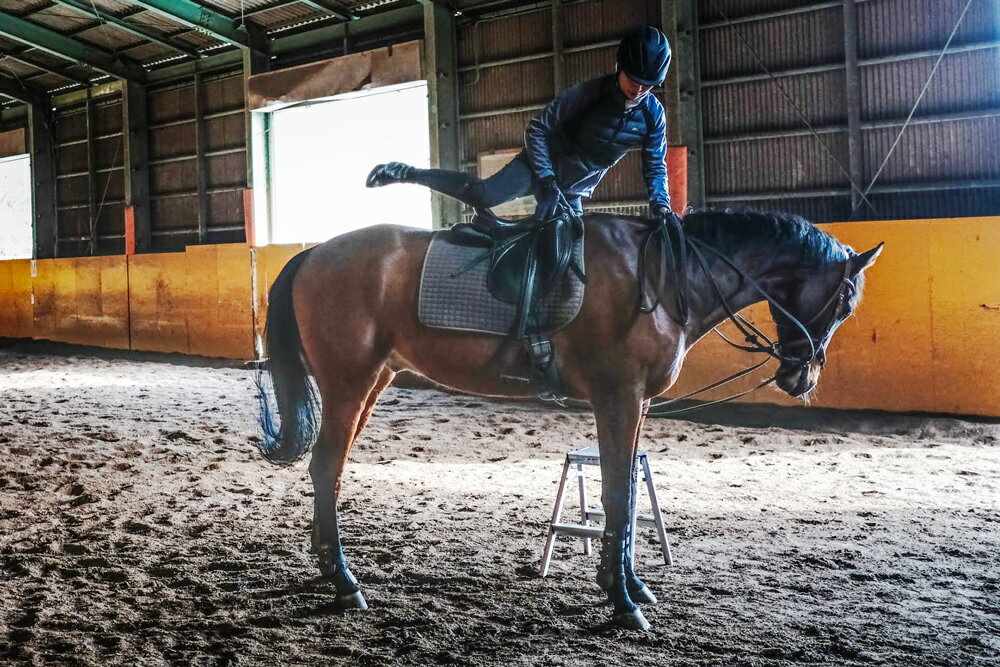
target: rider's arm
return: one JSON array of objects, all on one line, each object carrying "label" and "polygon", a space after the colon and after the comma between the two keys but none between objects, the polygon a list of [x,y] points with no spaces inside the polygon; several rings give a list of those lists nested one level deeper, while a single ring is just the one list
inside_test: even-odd
[{"label": "rider's arm", "polygon": [[529,123],[525,131],[525,147],[533,172],[539,181],[555,177],[551,152],[551,137],[562,129],[565,123],[573,118],[595,100],[600,91],[602,79],[594,79],[565,90],[536,115]]},{"label": "rider's arm", "polygon": [[669,208],[670,202],[668,187],[666,161],[666,127],[664,110],[659,101],[651,96],[645,103],[649,104],[651,127],[647,128],[647,133],[643,146],[643,174],[648,189],[650,205],[654,207],[659,206],[665,206]]}]

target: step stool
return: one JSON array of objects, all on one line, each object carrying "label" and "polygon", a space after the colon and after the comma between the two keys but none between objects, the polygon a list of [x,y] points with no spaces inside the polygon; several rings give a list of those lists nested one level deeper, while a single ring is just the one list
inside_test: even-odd
[{"label": "step stool", "polygon": [[[591,555],[591,539],[600,539],[603,534],[603,527],[590,525],[591,521],[604,519],[606,513],[602,510],[588,507],[584,466],[600,466],[600,455],[597,447],[588,447],[569,452],[566,456],[552,517],[539,571],[541,577],[547,576],[556,535],[566,535],[583,538],[583,554]],[[672,558],[648,461],[648,453],[639,451],[637,455],[637,464],[641,469],[650,501],[652,511],[651,515],[633,513],[631,518],[633,537],[637,525],[655,527],[659,538],[661,552],[666,565],[672,565]],[[560,523],[567,482],[571,474],[578,477],[581,514],[581,523]],[[575,466],[575,471],[571,473],[570,466]],[[633,547],[632,557],[634,561],[635,551]]]}]

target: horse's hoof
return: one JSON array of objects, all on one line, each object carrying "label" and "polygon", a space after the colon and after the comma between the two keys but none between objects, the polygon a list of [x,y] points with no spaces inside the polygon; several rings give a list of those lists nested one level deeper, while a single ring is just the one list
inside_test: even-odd
[{"label": "horse's hoof", "polygon": [[632,610],[615,614],[612,619],[614,624],[627,629],[632,630],[649,631],[650,625],[639,608],[636,608]]},{"label": "horse's hoof", "polygon": [[629,596],[633,602],[640,604],[652,604],[654,605],[658,603],[657,599],[647,586],[643,585],[642,588],[634,592],[630,591]]},{"label": "horse's hoof", "polygon": [[369,608],[363,595],[359,590],[353,593],[336,595],[336,608],[347,610],[348,609],[356,609],[361,611],[365,611]]}]

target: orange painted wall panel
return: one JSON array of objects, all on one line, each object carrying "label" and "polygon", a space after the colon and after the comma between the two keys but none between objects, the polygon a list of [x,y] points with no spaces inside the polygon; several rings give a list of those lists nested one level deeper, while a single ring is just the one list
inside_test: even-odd
[{"label": "orange painted wall panel", "polygon": [[0,262],[0,337],[23,338],[31,338],[33,331],[33,317],[31,260],[10,260]]},{"label": "orange painted wall panel", "polygon": [[128,317],[128,286],[125,258],[121,256],[36,260],[36,274],[32,280],[35,302],[33,312],[33,337],[70,343],[124,349],[129,348]]},{"label": "orange painted wall panel", "polygon": [[264,327],[267,313],[267,296],[271,286],[284,266],[291,258],[314,244],[292,244],[288,245],[272,245],[254,248],[254,284],[255,292],[254,296],[257,312],[255,324],[255,338],[258,342],[263,340]]},{"label": "orange painted wall panel", "polygon": [[129,276],[131,292],[130,304],[132,349],[150,351],[187,353],[190,348],[190,338],[183,300],[188,266],[187,256],[183,253],[133,255],[128,257]]},{"label": "orange painted wall panel", "polygon": [[938,223],[911,222],[845,223],[826,225],[824,229],[859,252],[867,251],[883,241],[887,244],[874,266],[867,270],[864,297],[854,316],[842,325],[832,341],[815,404],[828,407],[897,410],[934,410],[936,405],[932,379],[932,311],[927,287],[930,280],[928,227]]},{"label": "orange painted wall panel", "polygon": [[129,256],[129,268],[132,291],[131,313],[133,349],[191,354],[247,360],[253,358],[253,317],[251,257],[250,248],[244,244],[189,246],[184,253],[145,254]]},{"label": "orange painted wall panel", "polygon": [[254,358],[251,249],[243,244],[222,245],[190,246],[185,251],[188,260],[186,312],[188,318],[190,339],[189,354],[249,360]]},{"label": "orange painted wall panel", "polygon": [[933,312],[933,376],[936,410],[947,412],[1000,415],[1000,275],[1000,224],[995,220],[974,220],[959,219],[935,221],[929,225],[930,293]]}]

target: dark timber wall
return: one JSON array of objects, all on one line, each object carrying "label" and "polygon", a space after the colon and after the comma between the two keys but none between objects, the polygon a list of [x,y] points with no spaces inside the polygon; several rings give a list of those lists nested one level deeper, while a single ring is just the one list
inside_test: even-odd
[{"label": "dark timber wall", "polygon": [[[699,0],[701,91],[706,164],[704,176],[708,202],[797,211],[818,222],[831,221],[996,215],[1000,210],[1000,158],[995,148],[1000,142],[1000,11],[994,0],[973,0],[912,121],[868,196],[873,206],[863,204],[854,210],[848,173],[863,190],[871,183],[917,99],[967,0],[856,0],[840,3],[807,3],[791,0],[748,3],[740,0]],[[851,4],[856,8],[856,28],[847,19]],[[819,139],[808,130],[806,120],[819,132]],[[775,76],[769,78],[754,53]]]}]

